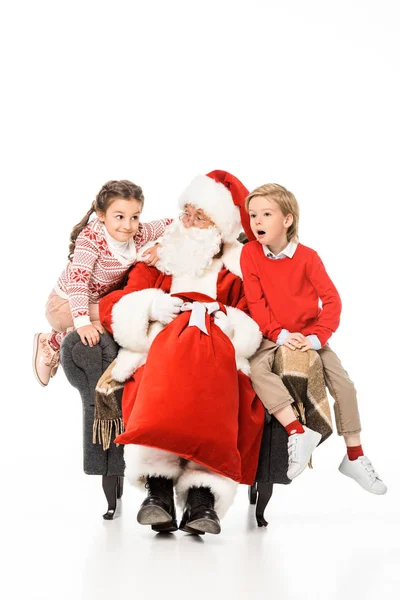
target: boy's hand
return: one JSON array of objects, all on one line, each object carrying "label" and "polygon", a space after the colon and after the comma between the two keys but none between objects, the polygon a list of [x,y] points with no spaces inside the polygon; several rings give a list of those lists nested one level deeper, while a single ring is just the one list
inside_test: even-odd
[{"label": "boy's hand", "polygon": [[101,325],[97,325],[89,324],[91,325],[86,325],[77,329],[77,332],[83,344],[85,345],[89,344],[90,347],[92,347],[100,342],[100,333],[104,333],[104,330]]},{"label": "boy's hand", "polygon": [[309,343],[309,339],[308,341],[301,333],[297,332],[295,333],[290,333],[289,337],[287,338],[283,344],[285,346],[292,350],[301,349],[307,343]]},{"label": "boy's hand", "polygon": [[158,254],[158,248],[161,244],[157,243],[156,244],[145,252],[143,253],[143,257],[145,261],[148,266],[155,266],[159,259]]},{"label": "boy's hand", "polygon": [[303,346],[301,347],[301,351],[304,352],[308,350],[313,349],[312,343],[310,341],[306,336],[304,339]]}]

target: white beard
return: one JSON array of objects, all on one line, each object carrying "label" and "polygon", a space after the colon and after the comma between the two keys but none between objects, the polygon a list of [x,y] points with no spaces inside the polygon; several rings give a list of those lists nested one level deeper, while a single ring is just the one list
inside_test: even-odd
[{"label": "white beard", "polygon": [[176,276],[181,276],[183,275],[199,277],[203,274],[206,269],[212,265],[213,258],[220,250],[222,239],[220,233],[214,226],[206,229],[200,229],[195,227],[185,228],[180,221],[176,221],[167,227],[162,239],[162,245],[158,251],[159,260],[156,266],[161,271]]}]

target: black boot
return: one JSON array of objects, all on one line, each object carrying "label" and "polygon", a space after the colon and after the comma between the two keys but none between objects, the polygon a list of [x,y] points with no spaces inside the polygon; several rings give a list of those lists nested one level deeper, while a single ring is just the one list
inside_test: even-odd
[{"label": "black boot", "polygon": [[209,487],[193,487],[189,489],[187,499],[179,528],[188,533],[204,534],[205,533],[219,534],[221,530],[220,523],[218,516],[214,509],[214,497]]},{"label": "black boot", "polygon": [[147,525],[151,525],[153,530],[159,532],[172,532],[178,529],[177,525],[174,501],[173,481],[164,477],[148,477],[146,487],[148,490],[148,495],[142,504],[137,515],[137,519],[140,524]]}]

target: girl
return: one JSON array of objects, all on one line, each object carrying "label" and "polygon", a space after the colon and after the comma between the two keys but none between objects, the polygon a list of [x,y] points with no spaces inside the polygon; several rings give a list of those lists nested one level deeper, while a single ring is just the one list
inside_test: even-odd
[{"label": "girl", "polygon": [[[59,351],[62,339],[71,329],[76,329],[83,344],[93,346],[99,342],[100,334],[104,332],[99,320],[98,302],[103,296],[120,285],[129,268],[135,263],[138,249],[162,235],[172,219],[163,219],[144,224],[139,222],[144,202],[144,196],[140,187],[127,180],[108,181],[101,189],[89,210],[80,222],[73,228],[70,239],[68,263],[58,280],[48,299],[46,307],[46,317],[53,330],[50,334],[38,333],[34,337],[33,369],[38,382],[45,387],[56,372],[59,362]],[[158,260],[157,245],[144,253],[148,265],[153,266]],[[97,217],[89,222],[90,215],[95,212]]]}]

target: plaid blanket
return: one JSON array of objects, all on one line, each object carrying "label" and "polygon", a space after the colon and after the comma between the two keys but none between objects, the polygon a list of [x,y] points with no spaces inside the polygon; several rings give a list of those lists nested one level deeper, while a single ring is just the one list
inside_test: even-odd
[{"label": "plaid blanket", "polygon": [[[320,444],[332,434],[332,424],[331,413],[327,397],[321,359],[317,353],[313,350],[305,352],[293,351],[281,345],[277,352],[274,364],[274,372],[280,376],[294,400],[293,408],[298,419],[310,428],[321,433],[322,437]],[[121,400],[124,384],[113,380],[112,371],[116,361],[112,362],[99,380],[95,392],[94,405],[93,443],[102,443],[104,451],[109,448],[112,440],[124,430],[121,408]]]},{"label": "plaid blanket", "polygon": [[301,422],[322,435],[321,443],[329,437],[333,431],[331,413],[326,391],[322,362],[317,352],[313,350],[304,352],[291,350],[281,345],[276,354],[273,370],[282,380],[294,400],[293,407],[296,415]]},{"label": "plaid blanket", "polygon": [[107,369],[99,380],[95,389],[94,406],[93,443],[101,443],[105,451],[109,448],[112,440],[124,430],[121,408],[121,401],[124,384],[114,380],[112,376],[112,371],[116,361],[114,360]]}]

